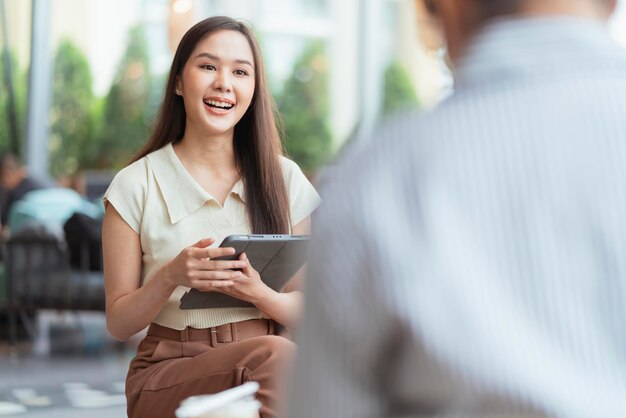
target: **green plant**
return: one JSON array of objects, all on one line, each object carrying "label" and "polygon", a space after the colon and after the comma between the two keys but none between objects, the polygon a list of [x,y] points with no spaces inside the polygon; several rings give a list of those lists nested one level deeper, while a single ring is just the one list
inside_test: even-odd
[{"label": "green plant", "polygon": [[288,155],[300,165],[304,172],[310,174],[324,163],[329,154],[331,146],[331,134],[327,124],[329,104],[327,82],[327,62],[323,42],[316,41],[309,44],[294,66],[293,72],[283,87],[283,92],[277,100],[278,107],[283,119],[284,141]]},{"label": "green plant", "polygon": [[415,88],[412,83],[406,70],[397,61],[392,61],[387,67],[384,74],[384,97],[382,109],[382,114],[384,118],[400,111],[408,110],[419,106],[419,102],[415,92]]},{"label": "green plant", "polygon": [[50,164],[50,173],[56,177],[60,175],[73,172],[79,168],[85,168],[85,150],[94,140],[95,115],[93,111],[94,101],[92,90],[92,77],[87,59],[83,52],[68,39],[62,41],[57,49],[54,67],[53,95],[51,111]]},{"label": "green plant", "polygon": [[136,26],[130,30],[128,45],[120,64],[114,81],[106,98],[103,111],[103,120],[98,154],[89,156],[97,159],[92,164],[98,168],[120,167],[125,164],[147,139],[154,114],[153,108],[148,105],[151,95],[152,78],[150,74],[147,47],[142,26]]},{"label": "green plant", "polygon": [[[26,74],[20,71],[17,55],[12,51],[10,51],[11,72],[11,76],[15,99],[15,107],[18,136],[18,144],[23,143],[23,139],[25,134],[24,129],[26,96],[27,92]],[[22,150],[12,150],[9,125],[9,101],[8,92],[5,83],[4,50],[0,50],[0,146],[0,151],[6,151],[10,150],[18,153]]]}]

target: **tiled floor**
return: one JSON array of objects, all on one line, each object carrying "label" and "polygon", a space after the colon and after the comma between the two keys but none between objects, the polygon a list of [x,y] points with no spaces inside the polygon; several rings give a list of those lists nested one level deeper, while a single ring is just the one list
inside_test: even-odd
[{"label": "tiled floor", "polygon": [[102,418],[125,417],[124,379],[128,365],[134,353],[137,340],[124,344],[117,343],[106,334],[104,315],[99,313],[60,316],[53,312],[40,313],[38,338],[33,342],[20,342],[17,355],[10,354],[7,343],[0,340],[0,418],[5,416],[58,418],[77,417]]}]

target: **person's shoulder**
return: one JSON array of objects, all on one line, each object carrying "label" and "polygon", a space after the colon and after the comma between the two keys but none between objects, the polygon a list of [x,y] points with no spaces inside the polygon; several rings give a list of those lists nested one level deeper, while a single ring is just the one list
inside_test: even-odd
[{"label": "person's shoulder", "polygon": [[388,168],[390,173],[396,173],[405,164],[411,164],[422,154],[416,150],[424,146],[430,135],[426,134],[432,124],[433,117],[430,112],[416,111],[402,114],[388,119],[377,127],[371,133],[364,136],[355,136],[345,147],[333,164],[327,168],[325,176],[342,177],[346,183],[363,183],[363,178],[372,175],[376,176],[380,171]]},{"label": "person's shoulder", "polygon": [[138,233],[146,197],[149,193],[149,162],[147,158],[143,157],[131,163],[122,169],[116,174],[103,196],[103,201],[105,208],[110,202],[117,211],[133,230]]},{"label": "person's shoulder", "polygon": [[302,170],[296,162],[283,155],[279,155],[279,162],[281,167],[282,173],[286,183],[289,184],[300,181],[306,177]]},{"label": "person's shoulder", "polygon": [[174,153],[172,143],[168,143],[162,147],[145,155],[142,159],[146,159],[148,163],[158,164],[166,162],[171,161],[171,158]]},{"label": "person's shoulder", "polygon": [[301,171],[301,170],[298,164],[294,161],[283,155],[279,155],[279,161],[281,168],[284,171],[282,172],[288,174],[297,171],[295,172]]},{"label": "person's shoulder", "polygon": [[149,186],[149,177],[151,170],[150,165],[149,154],[129,164],[118,172],[114,177],[109,187],[108,194],[115,190],[119,190],[124,194],[145,193]]},{"label": "person's shoulder", "polygon": [[161,164],[168,164],[171,162],[172,144],[169,143],[164,146],[156,150],[151,152],[131,163],[121,170],[119,171],[118,176],[129,176],[136,175],[140,176],[143,174],[145,176],[153,166]]},{"label": "person's shoulder", "polygon": [[344,222],[352,222],[358,219],[363,220],[373,216],[379,216],[389,210],[389,206],[383,203],[397,201],[400,194],[404,193],[408,186],[419,179],[418,173],[424,173],[432,163],[428,160],[432,157],[434,116],[430,111],[406,113],[389,119],[380,125],[371,133],[361,138],[354,139],[333,163],[328,166],[316,177],[322,199],[327,203],[326,211],[328,216],[337,217],[339,213],[344,213]]},{"label": "person's shoulder", "polygon": [[125,167],[120,170],[116,175],[113,181],[117,181],[126,180],[131,181],[135,180],[140,180],[146,177],[147,170],[149,166],[149,161],[147,156],[139,159],[129,164]]},{"label": "person's shoulder", "polygon": [[430,166],[432,161],[442,156],[442,151],[452,149],[457,145],[466,143],[467,135],[479,126],[474,119],[475,105],[479,102],[477,97],[467,97],[461,94],[453,94],[430,109],[419,109],[392,117],[380,125],[369,138],[359,157],[369,160],[371,164],[377,167],[384,166],[391,166],[401,169],[409,165]]}]

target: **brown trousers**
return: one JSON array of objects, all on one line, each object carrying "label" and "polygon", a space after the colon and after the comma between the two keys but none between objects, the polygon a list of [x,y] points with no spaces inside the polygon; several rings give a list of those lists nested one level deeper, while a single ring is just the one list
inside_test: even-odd
[{"label": "brown trousers", "polygon": [[[261,386],[256,396],[262,405],[260,413],[262,418],[276,417],[279,400],[283,393],[280,387],[284,380],[285,368],[290,363],[295,351],[295,345],[283,336],[269,335],[274,330],[267,327],[263,331],[245,332],[228,329],[228,342],[219,342],[215,329],[200,330],[188,328],[191,332],[173,330],[152,323],[147,335],[138,346],[136,357],[131,361],[126,382],[127,410],[129,418],[173,417],[182,400],[190,396],[216,393],[242,384],[248,381],[257,381]],[[267,320],[244,321],[249,324]],[[221,331],[230,324],[216,328]]]}]

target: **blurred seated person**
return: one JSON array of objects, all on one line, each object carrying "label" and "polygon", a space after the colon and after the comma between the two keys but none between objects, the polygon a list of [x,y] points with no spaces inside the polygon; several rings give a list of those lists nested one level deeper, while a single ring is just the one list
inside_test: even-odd
[{"label": "blurred seated person", "polygon": [[27,193],[31,191],[46,188],[50,185],[43,180],[37,179],[29,176],[26,167],[24,167],[18,157],[11,153],[5,153],[0,156],[0,186],[3,190],[2,206],[0,209],[0,221],[2,225],[2,235],[6,237],[9,212],[14,203],[19,200]]},{"label": "blurred seated person", "polygon": [[57,182],[58,186],[75,191],[82,197],[82,206],[77,211],[78,213],[82,213],[100,221],[104,215],[104,205],[101,198],[95,200],[88,198],[87,187],[87,179],[83,171],[77,171],[72,174],[61,176]]},{"label": "blurred seated person", "polygon": [[43,190],[38,190],[32,191],[24,195],[19,201],[14,204],[10,211],[7,224],[11,232],[15,232],[27,225],[35,223],[48,225],[54,227],[58,226],[62,227],[69,218],[76,213],[80,213],[97,220],[102,218],[104,211],[103,205],[94,203],[81,196],[77,191],[68,188],[58,187],[54,187]]},{"label": "blurred seated person", "polygon": [[[33,231],[46,231],[58,236],[65,240],[68,246],[70,257],[70,263],[75,267],[87,267],[93,271],[100,271],[102,267],[101,240],[102,218],[104,214],[104,206],[101,202],[95,203],[90,201],[75,190],[64,187],[52,187],[26,193],[22,198],[13,205],[10,211],[7,224],[12,237],[24,233],[29,234]],[[89,258],[84,258],[84,245],[88,245]]]},{"label": "blurred seated person", "polygon": [[65,175],[60,177],[57,182],[59,186],[71,189],[76,191],[82,196],[87,196],[87,184],[85,174],[79,171],[77,171],[72,174]]}]

